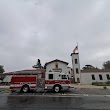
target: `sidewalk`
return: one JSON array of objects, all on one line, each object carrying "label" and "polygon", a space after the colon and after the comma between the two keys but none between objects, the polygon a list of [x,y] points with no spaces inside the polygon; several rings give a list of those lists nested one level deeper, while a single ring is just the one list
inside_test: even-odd
[{"label": "sidewalk", "polygon": [[[102,88],[102,90],[104,86],[97,86],[91,85],[87,85],[75,84],[70,84],[75,88]],[[105,86],[109,89],[110,89],[110,86]]]}]

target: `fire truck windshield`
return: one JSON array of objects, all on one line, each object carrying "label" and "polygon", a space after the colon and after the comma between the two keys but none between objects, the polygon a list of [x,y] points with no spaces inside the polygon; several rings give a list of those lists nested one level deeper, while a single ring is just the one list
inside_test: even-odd
[{"label": "fire truck windshield", "polygon": [[62,75],[62,79],[67,79],[67,76],[66,75]]}]

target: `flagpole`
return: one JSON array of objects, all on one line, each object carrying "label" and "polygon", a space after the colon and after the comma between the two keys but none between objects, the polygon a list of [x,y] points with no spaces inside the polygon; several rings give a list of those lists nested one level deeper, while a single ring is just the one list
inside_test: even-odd
[{"label": "flagpole", "polygon": [[[81,77],[81,73],[80,64],[80,60],[79,63],[79,67],[80,71],[79,69],[80,73],[80,86],[82,84]],[[79,46],[78,48],[78,54],[79,54]],[[77,45],[78,47],[78,43],[77,41]],[[78,55],[78,59],[79,59],[79,55]]]},{"label": "flagpole", "polygon": [[[78,71],[80,71],[80,86],[82,84],[81,77],[81,70]],[[78,43],[77,41],[78,53],[78,60],[79,58],[79,50]],[[79,61],[79,68],[80,70],[80,59]]]},{"label": "flagpole", "polygon": [[77,43],[78,53],[79,53],[78,41]]}]

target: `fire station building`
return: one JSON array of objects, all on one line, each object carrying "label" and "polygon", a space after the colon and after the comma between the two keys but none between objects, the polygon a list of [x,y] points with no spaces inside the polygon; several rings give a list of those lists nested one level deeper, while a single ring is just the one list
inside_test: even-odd
[{"label": "fire station building", "polygon": [[70,76],[68,77],[71,78],[72,71],[71,67],[68,67],[68,62],[67,62],[60,60],[57,59],[53,60],[49,62],[48,61],[45,65],[46,69],[46,72],[61,72],[66,73]]}]

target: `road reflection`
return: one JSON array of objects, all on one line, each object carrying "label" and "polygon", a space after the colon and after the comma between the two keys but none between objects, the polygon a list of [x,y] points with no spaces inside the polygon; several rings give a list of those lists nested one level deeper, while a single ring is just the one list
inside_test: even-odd
[{"label": "road reflection", "polygon": [[14,97],[12,96],[8,96],[7,99],[7,105],[9,110],[19,109],[19,110],[23,108],[24,109],[29,109],[29,110],[37,108],[35,109],[46,109],[44,110],[53,109],[51,110],[55,109],[59,109],[72,108],[78,108],[82,103],[83,105],[83,99],[79,97],[74,98],[68,97],[44,97],[28,96],[21,96],[23,97],[19,96]]},{"label": "road reflection", "polygon": [[0,98],[0,110],[98,110],[96,109],[101,110],[110,110],[110,106],[109,101],[110,103],[110,97],[65,97],[67,96],[63,97],[61,97],[55,96],[57,97],[52,96],[54,97],[48,96],[50,97],[44,96],[28,95],[29,94],[25,95],[16,95],[4,94],[2,95],[1,93]]}]

